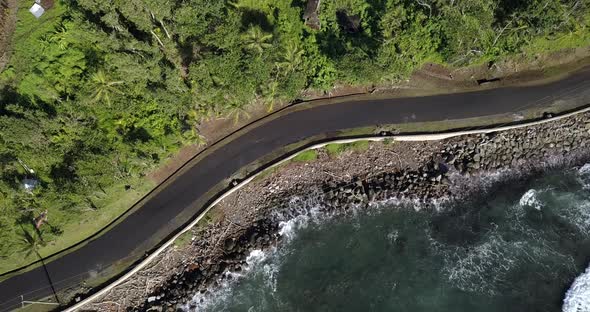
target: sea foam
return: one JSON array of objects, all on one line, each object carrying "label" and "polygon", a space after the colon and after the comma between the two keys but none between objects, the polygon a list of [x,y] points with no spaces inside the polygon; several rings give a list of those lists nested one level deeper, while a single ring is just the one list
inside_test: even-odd
[{"label": "sea foam", "polygon": [[590,189],[590,163],[588,164],[586,164],[583,166],[578,170],[578,174],[580,181],[583,185],[583,188],[587,190]]},{"label": "sea foam", "polygon": [[579,169],[579,173],[582,174],[590,174],[590,163],[588,163],[584,165]]},{"label": "sea foam", "polygon": [[590,311],[590,265],[583,274],[577,277],[567,292],[565,297],[564,302],[562,309],[563,312],[585,312]]},{"label": "sea foam", "polygon": [[185,311],[206,311],[213,307],[223,306],[226,301],[231,298],[238,280],[260,274],[262,274],[274,292],[276,289],[276,276],[278,272],[278,265],[269,262],[269,257],[272,257],[276,250],[275,248],[271,248],[265,252],[259,249],[251,250],[246,259],[246,265],[242,274],[228,271],[223,274],[226,277],[230,276],[232,278],[217,278],[219,287],[203,293],[197,291],[187,303],[183,305],[181,309]]},{"label": "sea foam", "polygon": [[542,204],[537,197],[538,193],[535,189],[530,189],[520,198],[519,203],[522,206],[528,206],[533,208],[540,211],[543,205]]},{"label": "sea foam", "polygon": [[303,228],[307,227],[310,220],[310,217],[306,215],[301,215],[287,221],[283,221],[279,222],[279,229],[278,234],[286,239],[290,240],[294,238],[297,230]]}]

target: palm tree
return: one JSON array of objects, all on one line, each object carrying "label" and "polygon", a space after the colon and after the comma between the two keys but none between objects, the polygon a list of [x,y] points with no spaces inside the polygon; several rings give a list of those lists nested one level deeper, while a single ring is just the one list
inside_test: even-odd
[{"label": "palm tree", "polygon": [[284,53],[280,62],[277,63],[277,66],[282,69],[289,73],[293,71],[300,65],[302,61],[302,57],[305,51],[299,48],[297,44],[290,42],[284,50]]},{"label": "palm tree", "polygon": [[38,251],[39,248],[44,246],[44,242],[39,235],[35,235],[30,232],[23,227],[21,227],[22,231],[21,235],[23,239],[23,247],[20,252],[26,252],[26,257],[30,257],[33,253],[37,255],[41,260],[41,257]]},{"label": "palm tree", "polygon": [[187,117],[193,118],[196,123],[200,122],[202,118],[203,119],[208,119],[215,116],[216,112],[219,108],[221,101],[217,98],[220,93],[222,93],[221,88],[222,84],[220,79],[214,75],[210,75],[210,79],[216,88],[212,90],[216,92],[201,92],[198,88],[197,84],[193,82],[190,95],[194,113],[194,115],[190,115]]},{"label": "palm tree", "polygon": [[103,101],[105,101],[109,107],[111,104],[111,96],[113,93],[122,94],[122,93],[116,86],[125,83],[122,81],[110,81],[102,70],[97,71],[99,72],[94,73],[90,79],[94,84],[95,91],[93,93],[91,97],[93,103]]},{"label": "palm tree", "polygon": [[54,33],[49,39],[50,42],[54,42],[58,44],[59,48],[63,50],[67,49],[67,48],[69,44],[69,35],[68,30],[69,32],[68,26],[67,24],[63,24],[58,27]]},{"label": "palm tree", "polygon": [[229,105],[229,108],[228,117],[233,119],[234,125],[236,125],[242,118],[247,119],[251,116],[249,114],[244,108],[244,107],[237,102],[234,102]]},{"label": "palm tree", "polygon": [[45,242],[42,240],[40,232],[37,231],[36,234],[32,234],[31,232],[27,230],[21,225],[22,232],[21,235],[23,239],[23,247],[20,252],[26,252],[26,257],[30,257],[34,253],[38,257],[41,262],[52,291],[55,298],[58,304],[60,304],[60,302],[45,263],[43,258],[39,252],[39,248],[45,245]]},{"label": "palm tree", "polygon": [[274,36],[272,34],[266,33],[258,26],[251,26],[248,30],[243,36],[243,40],[245,43],[245,48],[250,51],[260,54],[266,49],[272,46],[270,42]]},{"label": "palm tree", "polygon": [[267,105],[267,112],[271,113],[274,109],[275,100],[277,93],[279,84],[275,77],[275,79],[270,82],[266,85],[264,85],[261,89],[264,103]]},{"label": "palm tree", "polygon": [[187,112],[187,117],[189,120],[190,125],[191,123],[191,132],[189,138],[192,142],[196,143],[199,146],[206,144],[206,138],[199,133],[197,129],[197,126],[200,121],[202,116],[201,115],[196,109],[192,109]]}]

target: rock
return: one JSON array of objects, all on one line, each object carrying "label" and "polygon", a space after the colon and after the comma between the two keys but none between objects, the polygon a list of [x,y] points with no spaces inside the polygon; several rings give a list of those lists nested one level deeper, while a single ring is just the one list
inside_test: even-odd
[{"label": "rock", "polygon": [[[537,126],[529,128],[509,131],[501,134],[473,135],[450,139],[445,147],[437,149],[432,155],[420,155],[420,148],[413,148],[422,163],[413,163],[404,169],[400,168],[365,179],[354,177],[345,181],[329,180],[320,185],[321,191],[316,195],[308,195],[312,200],[326,203],[319,208],[321,212],[338,211],[342,213],[350,208],[366,207],[369,201],[382,200],[394,197],[402,197],[427,203],[432,199],[444,196],[451,198],[462,199],[451,192],[451,177],[454,181],[456,173],[452,171],[447,175],[448,169],[453,167],[464,176],[457,179],[464,179],[470,175],[478,175],[484,170],[492,170],[502,168],[517,168],[522,165],[541,163],[544,156],[571,154],[578,152],[587,144],[590,133],[590,122],[584,123],[582,118],[575,122],[568,122],[571,128],[564,128],[566,123],[561,121],[557,124]],[[207,268],[194,267],[187,271],[199,270],[198,274],[187,273],[176,278],[181,281],[172,287],[175,282],[171,277],[168,281],[169,291],[165,287],[167,302],[162,305],[167,306],[176,301],[181,302],[196,291],[204,292],[225,279],[230,279],[231,275],[221,276],[222,272],[243,272],[244,261],[252,248],[266,248],[280,240],[277,231],[279,220],[262,219],[244,231],[239,239],[225,239],[222,246],[225,252],[220,258],[194,259]],[[273,207],[287,211],[285,215],[294,216],[301,212],[278,199],[273,199]],[[298,184],[292,188],[298,190],[297,197],[307,191],[305,184]],[[399,241],[400,247],[397,252],[403,252],[405,242]],[[204,243],[198,247],[211,248],[211,244]],[[208,235],[220,235],[219,231],[210,231]],[[148,297],[146,305],[155,301],[153,297]],[[201,275],[201,271],[205,272],[206,278]],[[190,263],[185,266],[190,269]]]},{"label": "rock", "polygon": [[235,247],[236,243],[234,239],[233,238],[229,238],[225,240],[224,245],[224,249],[227,251],[233,251]]},{"label": "rock", "polygon": [[250,234],[249,241],[250,245],[254,245],[256,243],[258,236],[258,232],[255,231]]}]

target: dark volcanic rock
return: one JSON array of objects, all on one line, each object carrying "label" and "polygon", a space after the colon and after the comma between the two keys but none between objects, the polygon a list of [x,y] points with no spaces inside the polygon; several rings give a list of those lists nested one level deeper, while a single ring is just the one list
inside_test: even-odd
[{"label": "dark volcanic rock", "polygon": [[[320,204],[320,212],[338,212],[360,207],[367,207],[373,202],[396,198],[413,200],[428,205],[435,199],[447,198],[457,200],[478,192],[478,187],[470,177],[506,169],[530,175],[554,165],[571,165],[588,160],[589,151],[585,146],[590,143],[590,113],[583,113],[575,116],[534,126],[495,133],[469,135],[445,140],[444,148],[430,155],[429,159],[416,168],[381,173],[367,178],[354,177],[346,181],[331,178],[324,181],[319,194],[299,184],[269,200],[264,204],[274,207],[268,211],[280,211],[285,220],[303,213],[286,203],[293,196],[313,199]],[[269,213],[256,222],[247,225],[233,237],[221,237],[217,247],[223,251],[220,256],[213,256],[200,260],[198,264],[189,265],[184,272],[169,279],[168,283],[149,296],[138,310],[175,311],[179,303],[186,302],[198,288],[202,293],[214,286],[230,271],[237,272],[241,271],[251,250],[267,248],[279,242],[279,218]],[[401,253],[405,247],[405,239],[400,239],[395,248]],[[207,247],[216,242],[196,240],[195,244]]]}]

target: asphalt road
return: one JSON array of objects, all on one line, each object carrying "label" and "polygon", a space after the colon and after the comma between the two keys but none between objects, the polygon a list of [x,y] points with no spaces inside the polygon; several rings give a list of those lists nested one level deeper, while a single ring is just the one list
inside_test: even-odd
[{"label": "asphalt road", "polygon": [[[438,121],[475,117],[480,117],[520,111],[524,108],[548,107],[557,100],[566,99],[583,94],[590,99],[590,69],[585,69],[559,81],[544,85],[521,87],[509,87],[456,94],[409,98],[354,101],[318,106],[284,115],[249,131],[238,138],[224,145],[184,172],[148,201],[139,209],[106,233],[83,247],[48,264],[47,268],[56,288],[61,289],[75,285],[121,259],[128,257],[131,252],[150,250],[150,237],[157,231],[164,235],[175,232],[179,220],[173,220],[182,212],[195,217],[203,208],[191,205],[210,189],[246,165],[280,148],[316,135],[336,132],[340,130],[377,125],[400,123]],[[22,294],[25,300],[33,300],[51,295],[48,279],[42,268],[37,268],[4,281],[0,283],[0,312],[20,307]]]}]

